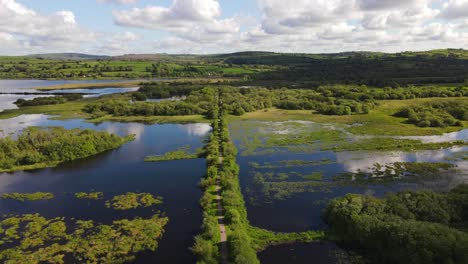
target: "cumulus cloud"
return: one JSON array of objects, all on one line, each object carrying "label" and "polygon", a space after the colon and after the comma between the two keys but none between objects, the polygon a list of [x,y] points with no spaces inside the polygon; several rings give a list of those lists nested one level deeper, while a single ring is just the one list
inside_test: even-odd
[{"label": "cumulus cloud", "polygon": [[179,38],[183,38],[191,41],[203,43],[214,41],[220,38],[229,38],[231,34],[235,34],[239,32],[240,26],[237,18],[218,19],[221,15],[221,7],[218,1],[214,0],[174,0],[171,6],[167,7],[157,6],[149,6],[142,8],[134,8],[129,10],[113,11],[115,23],[121,26],[160,30],[168,31],[175,34]]},{"label": "cumulus cloud", "polygon": [[63,50],[77,48],[81,43],[95,39],[95,35],[93,32],[86,30],[79,26],[76,22],[74,13],[70,11],[59,11],[47,16],[39,14],[14,0],[0,0],[0,31],[3,35],[8,34],[11,42],[12,38],[21,43],[20,46],[28,45],[33,49],[39,50],[46,48],[56,50],[58,49]]},{"label": "cumulus cloud", "polygon": [[342,1],[344,0],[317,0],[312,2],[307,0],[300,0],[294,1],[294,4],[289,4],[285,5],[283,0],[259,0],[259,5],[264,14],[264,18],[262,22],[262,26],[267,33],[276,34],[290,34],[306,28],[319,26],[324,23],[337,22],[342,22],[352,18],[356,17],[356,4],[354,0]]}]

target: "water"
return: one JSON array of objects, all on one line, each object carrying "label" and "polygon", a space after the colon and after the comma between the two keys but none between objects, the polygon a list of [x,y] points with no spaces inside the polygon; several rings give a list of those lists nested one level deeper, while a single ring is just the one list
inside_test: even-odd
[{"label": "water", "polygon": [[[94,89],[67,89],[43,91],[39,91],[34,88],[38,87],[68,84],[95,83],[110,82],[117,82],[119,81],[99,80],[71,81],[65,80],[0,80],[0,94],[0,105],[0,112],[7,109],[15,109],[19,108],[13,103],[19,99],[24,99],[28,100],[40,97],[47,97],[47,94],[54,94],[61,93],[59,94],[76,93],[85,94],[85,97],[97,97],[103,95],[136,91],[140,88],[136,87],[130,88],[111,88],[113,87]],[[4,94],[7,93],[41,93],[45,95],[33,94],[35,95],[28,94],[24,95],[22,94]]]},{"label": "water", "polygon": [[[79,219],[91,219],[96,222],[108,224],[115,219],[141,217],[148,217],[160,210],[168,216],[170,220],[156,253],[148,252],[139,255],[136,263],[195,263],[195,258],[188,249],[193,244],[193,237],[200,232],[202,217],[198,202],[201,196],[201,190],[196,186],[205,173],[205,160],[201,159],[148,163],[143,162],[144,156],[164,153],[188,145],[194,150],[202,146],[204,140],[210,132],[210,126],[205,124],[176,125],[178,124],[148,125],[136,123],[113,123],[91,124],[81,120],[70,120],[66,121],[48,120],[48,116],[39,115],[21,116],[11,120],[2,120],[0,125],[4,130],[8,125],[9,132],[14,134],[31,125],[42,126],[63,126],[67,128],[88,128],[116,133],[120,135],[135,134],[137,139],[116,150],[80,160],[65,163],[57,167],[31,171],[0,174],[0,193],[11,192],[53,192],[56,197],[49,201],[24,202],[0,200],[0,214],[39,213],[46,217],[64,216]],[[105,199],[127,192],[147,192],[164,197],[164,203],[153,208],[147,208],[125,211],[117,211],[104,207],[104,200],[92,201],[74,199],[74,192],[104,191]]]},{"label": "water", "polygon": [[[459,184],[468,182],[468,161],[464,159],[468,153],[468,146],[428,151],[367,151],[349,152],[320,151],[320,140],[304,146],[313,151],[301,151],[305,148],[292,149],[277,147],[269,147],[264,144],[258,144],[256,151],[245,147],[248,143],[278,135],[285,135],[292,139],[296,135],[322,129],[331,130],[341,130],[345,128],[308,122],[262,122],[240,121],[231,124],[231,134],[240,151],[237,159],[240,166],[240,181],[246,204],[250,223],[255,226],[279,232],[295,232],[326,229],[327,226],[322,217],[327,204],[332,199],[343,196],[348,193],[359,193],[381,197],[386,193],[409,189],[420,189],[447,190]],[[346,172],[370,172],[376,163],[383,165],[395,162],[447,162],[456,165],[455,169],[449,173],[441,173],[435,179],[427,178],[420,180],[397,180],[380,182],[354,183],[350,180],[346,182],[335,182],[334,177]],[[262,263],[310,263],[313,258],[314,263],[336,263],[336,251],[340,249],[332,243],[324,244],[315,244],[304,245],[299,244],[270,247],[258,255]],[[468,140],[467,129],[438,136],[421,137],[413,138],[428,142],[446,142],[458,140]],[[315,181],[318,185],[303,189],[291,186],[297,182],[306,182],[301,176],[314,174],[319,172],[322,178]],[[263,177],[266,183],[256,181],[258,174],[274,173],[276,178]],[[308,161],[304,164],[284,163],[289,160]],[[347,133],[344,133],[348,139],[358,140]],[[273,186],[278,183],[283,184],[277,189]],[[281,173],[288,176],[287,180],[281,177]],[[258,137],[252,140],[254,133]]]},{"label": "water", "polygon": [[308,244],[289,244],[270,247],[258,254],[259,258],[261,259],[261,263],[269,264],[272,263],[283,263],[306,264],[312,263],[317,264],[344,263],[348,263],[346,260],[346,253],[334,244],[332,243],[310,243]]}]

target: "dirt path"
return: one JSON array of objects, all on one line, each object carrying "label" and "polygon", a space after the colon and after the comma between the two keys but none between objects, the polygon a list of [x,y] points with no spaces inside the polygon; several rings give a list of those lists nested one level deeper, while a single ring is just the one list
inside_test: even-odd
[{"label": "dirt path", "polygon": [[[226,264],[228,263],[228,258],[227,239],[226,228],[224,222],[224,211],[222,207],[222,200],[221,193],[222,189],[220,183],[221,178],[218,174],[216,181],[217,208],[218,216],[218,222],[220,230],[220,243],[221,259],[221,263]],[[219,164],[221,165],[223,160],[224,159],[220,156],[218,160]]]},{"label": "dirt path", "polygon": [[217,202],[218,216],[218,220],[220,231],[220,243],[221,259],[221,263],[228,263],[227,260],[228,260],[227,239],[226,228],[224,222],[224,212],[222,206],[221,188],[219,184],[220,178],[218,175],[216,188],[217,196]]}]

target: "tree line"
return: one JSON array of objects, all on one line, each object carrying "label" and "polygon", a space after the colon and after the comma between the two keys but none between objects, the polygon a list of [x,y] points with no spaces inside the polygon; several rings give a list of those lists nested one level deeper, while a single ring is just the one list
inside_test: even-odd
[{"label": "tree line", "polygon": [[432,191],[406,191],[388,195],[384,198],[380,199],[369,196],[349,194],[342,198],[335,199],[329,203],[326,213],[326,220],[330,226],[330,237],[362,253],[376,263],[468,263],[468,236],[466,232],[468,225],[468,185],[461,185],[447,193],[436,193]]}]

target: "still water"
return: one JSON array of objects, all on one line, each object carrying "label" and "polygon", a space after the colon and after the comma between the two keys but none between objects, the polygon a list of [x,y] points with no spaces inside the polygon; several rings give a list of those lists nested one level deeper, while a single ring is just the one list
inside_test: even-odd
[{"label": "still water", "polygon": [[[136,134],[136,140],[127,144],[116,150],[81,160],[65,163],[57,167],[24,172],[6,173],[0,174],[0,193],[11,192],[53,192],[56,198],[46,201],[24,202],[0,200],[0,214],[39,213],[46,217],[55,217],[62,216],[95,221],[99,223],[109,223],[116,219],[140,217],[148,217],[160,211],[167,215],[170,220],[163,237],[156,252],[145,252],[137,257],[137,263],[195,263],[195,258],[188,248],[192,245],[194,236],[200,232],[202,217],[198,202],[202,194],[197,185],[205,172],[205,160],[201,159],[148,163],[143,162],[144,156],[164,153],[188,145],[193,150],[199,148],[212,129],[206,124],[197,124],[179,125],[175,124],[147,125],[136,123],[112,123],[92,124],[79,120],[70,120],[66,121],[48,120],[48,116],[40,115],[29,115],[0,121],[0,127],[13,135],[28,126],[62,126],[68,128],[88,128],[105,131],[121,135]],[[147,192],[164,198],[164,203],[155,207],[124,211],[117,211],[104,207],[104,200],[92,201],[74,199],[74,192],[104,191],[105,199],[127,192]]]}]

